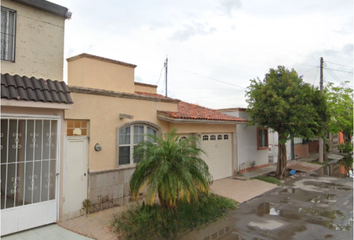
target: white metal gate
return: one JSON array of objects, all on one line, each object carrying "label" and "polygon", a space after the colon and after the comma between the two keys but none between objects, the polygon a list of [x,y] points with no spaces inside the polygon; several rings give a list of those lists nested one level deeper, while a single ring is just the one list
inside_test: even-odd
[{"label": "white metal gate", "polygon": [[57,172],[59,140],[59,117],[31,117],[1,116],[1,145],[0,143],[1,154],[1,235],[5,235],[11,233],[54,222],[57,220],[57,203],[56,199],[57,191]]}]

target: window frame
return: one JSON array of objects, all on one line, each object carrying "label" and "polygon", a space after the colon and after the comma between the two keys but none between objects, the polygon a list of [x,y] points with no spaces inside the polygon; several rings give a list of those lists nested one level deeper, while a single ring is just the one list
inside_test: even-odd
[{"label": "window frame", "polygon": [[[8,20],[12,17],[13,17],[13,25],[11,29],[9,28],[11,27],[6,28],[4,32],[1,32],[1,46],[4,40],[5,42],[5,35],[8,40],[12,35],[12,40],[7,43],[5,48],[4,53],[3,53],[1,48],[1,54],[0,52],[1,57],[1,61],[15,62],[16,44],[16,40],[17,20],[17,11],[13,9],[8,8],[1,6],[1,12],[5,11],[7,20]],[[3,14],[1,14],[1,22],[3,19]],[[9,46],[12,46],[12,49],[9,48]],[[4,33],[4,38],[2,37],[3,35]],[[8,51],[6,53],[5,49],[6,50]],[[11,13],[12,15],[11,17],[10,15]],[[9,53],[10,51],[11,49],[11,53]],[[3,24],[3,22],[0,23]],[[4,59],[3,57],[4,54]]]},{"label": "window frame", "polygon": [[[135,167],[136,163],[133,156],[134,148],[138,143],[134,143],[134,126],[136,126],[140,125],[144,127],[143,130],[143,137],[144,135],[143,141],[148,141],[148,137],[145,135],[150,133],[148,133],[148,128],[150,128],[154,130],[156,134],[156,136],[160,136],[161,134],[161,128],[157,125],[152,123],[141,121],[135,121],[137,122],[133,122],[125,124],[117,128],[117,166],[118,168],[131,167]],[[129,163],[125,164],[120,164],[120,147],[126,147],[129,146]],[[121,130],[128,128],[129,126],[130,128],[130,135],[129,144],[120,144],[119,137],[120,139],[120,134],[119,134]]]},{"label": "window frame", "polygon": [[[263,150],[267,149],[268,151],[269,145],[268,129],[269,128],[261,128],[257,127],[257,140],[256,138],[257,144],[257,150]],[[266,143],[266,145],[264,146],[260,146],[259,135],[259,131],[261,130],[263,134],[264,129],[265,130],[266,138],[265,137]]]}]

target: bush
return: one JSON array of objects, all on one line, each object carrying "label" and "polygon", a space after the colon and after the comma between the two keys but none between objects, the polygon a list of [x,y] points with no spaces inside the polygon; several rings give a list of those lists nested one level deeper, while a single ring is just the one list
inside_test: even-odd
[{"label": "bush", "polygon": [[345,144],[344,143],[340,143],[338,146],[338,149],[342,154],[345,147]]},{"label": "bush", "polygon": [[237,202],[233,200],[212,194],[207,197],[205,196],[201,196],[198,201],[194,201],[189,203],[179,201],[177,207],[176,212],[166,209],[163,212],[160,204],[148,205],[135,203],[130,206],[128,210],[115,216],[112,221],[113,230],[118,234],[120,239],[132,240],[145,239],[149,236],[149,239],[175,239],[180,234],[186,231],[194,229],[212,221],[216,220],[223,216],[230,211],[237,208]]},{"label": "bush", "polygon": [[329,153],[330,151],[330,147],[327,143],[326,145],[326,152]]},{"label": "bush", "polygon": [[348,142],[345,146],[344,151],[344,153],[352,152],[353,150],[353,146],[349,143]]}]

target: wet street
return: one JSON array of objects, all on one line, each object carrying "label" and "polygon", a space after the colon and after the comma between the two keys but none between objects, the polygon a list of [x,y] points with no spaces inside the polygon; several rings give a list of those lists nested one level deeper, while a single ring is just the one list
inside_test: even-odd
[{"label": "wet street", "polygon": [[337,177],[330,177],[331,173],[335,172],[339,172],[339,165],[329,166],[327,166],[311,173],[297,173],[297,176],[285,182],[285,185],[272,190],[260,196],[240,204],[238,209],[230,214],[224,219],[211,224],[182,237],[183,240],[285,240],[319,240],[326,239],[353,240],[353,178],[344,178],[337,173]]},{"label": "wet street", "polygon": [[240,207],[230,218],[224,221],[230,221],[234,223],[231,230],[219,239],[252,240],[262,240],[307,239],[337,239],[346,240],[353,239],[353,182],[351,178],[338,178],[326,176],[320,176],[322,172],[307,174],[302,174],[295,179],[290,180],[286,182],[284,187],[278,188],[261,196],[240,205]]}]

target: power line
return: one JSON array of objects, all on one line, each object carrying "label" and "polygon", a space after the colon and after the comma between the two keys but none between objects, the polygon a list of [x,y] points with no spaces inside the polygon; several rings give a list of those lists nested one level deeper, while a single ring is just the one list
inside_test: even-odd
[{"label": "power line", "polygon": [[325,68],[327,69],[335,71],[344,72],[353,74],[353,72],[346,71],[334,69],[330,68]]},{"label": "power line", "polygon": [[339,64],[331,62],[325,61],[328,63],[334,64],[340,66],[348,67],[349,68],[353,68],[353,66],[343,65],[345,64]]},{"label": "power line", "polygon": [[315,77],[312,85],[314,85],[316,79],[319,71],[319,69],[317,69]]},{"label": "power line", "polygon": [[165,67],[166,66],[163,66],[160,72],[160,75],[158,81],[154,84],[157,85],[161,78],[162,72]]},{"label": "power line", "polygon": [[218,82],[230,85],[236,87],[244,89],[246,89],[246,87],[242,87],[231,83],[225,82],[224,81],[209,77],[205,76],[192,72],[181,69],[174,67],[175,68],[182,71],[187,72],[191,74],[193,74],[197,76],[205,78]]},{"label": "power line", "polygon": [[328,75],[333,76],[331,77],[337,81],[337,82],[342,83],[340,79],[337,79],[327,68],[323,68],[330,74]]}]

